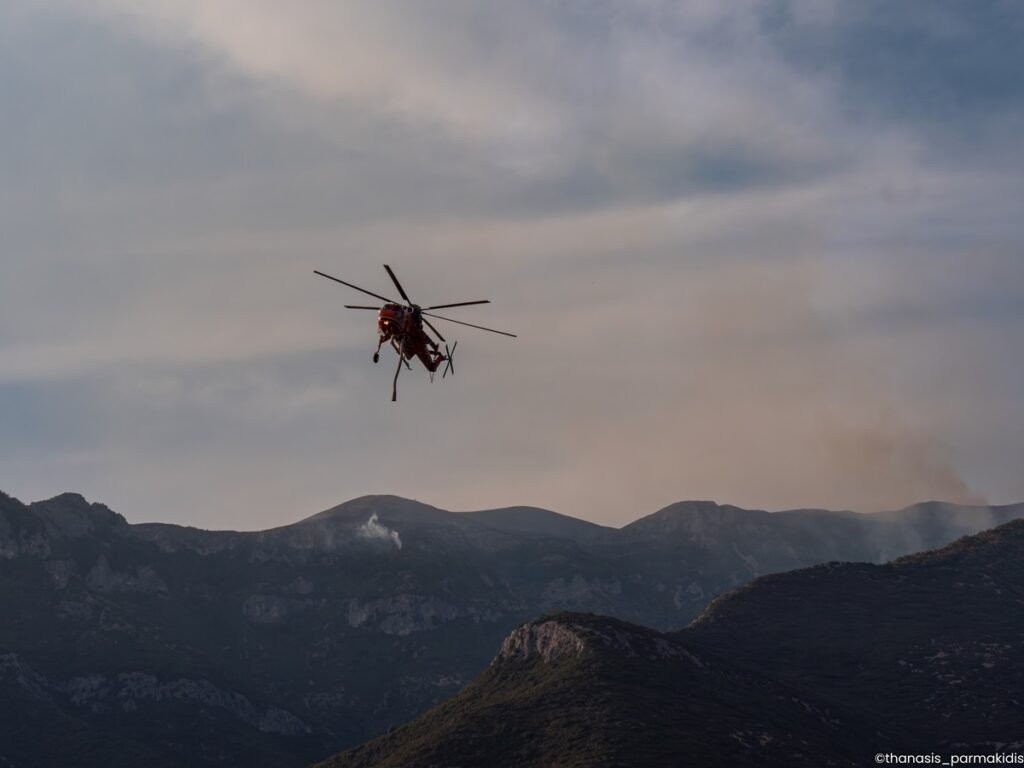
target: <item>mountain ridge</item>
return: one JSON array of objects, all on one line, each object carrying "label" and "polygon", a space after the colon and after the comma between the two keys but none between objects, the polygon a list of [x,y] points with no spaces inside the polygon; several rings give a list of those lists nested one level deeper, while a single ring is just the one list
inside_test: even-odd
[{"label": "mountain ridge", "polygon": [[91,502],[79,492],[66,491],[49,498],[26,502],[0,489],[0,501],[7,500],[30,508],[51,509],[57,504],[65,503],[72,507],[87,507],[107,512],[130,526],[157,525],[214,533],[250,534],[271,532],[309,522],[339,518],[344,519],[360,513],[384,510],[395,519],[439,516],[445,519],[462,518],[485,522],[492,518],[496,523],[506,514],[534,514],[541,518],[563,521],[605,531],[625,531],[647,521],[685,517],[701,517],[707,519],[742,519],[759,520],[767,516],[786,518],[825,516],[863,520],[889,520],[922,517],[941,509],[976,515],[992,514],[996,520],[1009,516],[1024,516],[1024,502],[993,505],[960,504],[935,500],[917,502],[897,509],[874,512],[859,512],[847,509],[838,510],[806,507],[775,510],[752,509],[710,500],[684,499],[667,505],[616,527],[534,506],[522,505],[466,511],[451,511],[417,500],[391,494],[368,494],[356,497],[294,521],[262,529],[240,530],[225,528],[203,528],[195,525],[152,521],[133,523],[101,502]]},{"label": "mountain ridge", "polygon": [[[521,622],[551,611],[592,612],[665,631],[683,628],[715,597],[758,576],[836,559],[875,560],[948,535],[955,508],[917,513],[891,547],[892,521],[843,515],[732,511],[724,516],[708,506],[702,517],[677,509],[661,516],[690,519],[667,535],[656,523],[648,530],[599,529],[534,510],[517,523],[514,510],[500,510],[491,526],[477,513],[455,513],[392,496],[360,497],[289,525],[263,531],[214,531],[157,523],[130,523],[116,512],[72,493],[27,505],[0,495],[0,614],[0,655],[9,653],[47,685],[0,695],[0,704],[44,728],[54,717],[105,735],[90,746],[97,766],[111,764],[122,739],[177,760],[193,734],[201,734],[237,764],[261,765],[311,762],[409,719],[452,694],[489,665],[502,640]],[[259,729],[265,713],[279,711],[269,722],[302,722],[295,734]],[[964,518],[969,525],[1008,514],[998,509],[988,515],[972,511]],[[216,764],[213,753],[192,757],[198,765]]]},{"label": "mountain ridge", "polygon": [[600,615],[558,612],[526,622],[507,636],[488,667],[455,696],[411,722],[320,764],[317,768],[383,768],[476,765],[541,768],[554,765],[578,768],[595,766],[780,765],[859,766],[859,740],[894,738],[855,715],[737,665],[677,634],[668,634]]},{"label": "mountain ridge", "polygon": [[931,551],[909,555],[886,564],[830,563],[762,577],[717,599],[685,630],[665,633],[605,616],[559,612],[525,622],[506,636],[489,666],[457,695],[402,726],[322,763],[321,768],[384,768],[487,764],[501,766],[672,766],[683,764],[742,766],[864,765],[877,754],[989,755],[1020,750],[1024,681],[1021,608],[1024,603],[1024,520],[1018,519]]},{"label": "mountain ridge", "polygon": [[[907,733],[930,734],[932,748],[969,749],[1006,738],[1024,721],[1024,661],[1019,642],[1024,629],[1024,520],[1018,519],[927,552],[912,554],[884,564],[835,563],[764,576],[713,600],[683,633],[707,647],[716,648],[736,661],[842,705],[873,711]],[[837,669],[847,673],[837,679]]]}]

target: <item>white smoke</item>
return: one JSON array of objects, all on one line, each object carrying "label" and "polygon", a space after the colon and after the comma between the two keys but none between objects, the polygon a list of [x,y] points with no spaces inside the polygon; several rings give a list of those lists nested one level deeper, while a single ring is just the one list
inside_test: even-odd
[{"label": "white smoke", "polygon": [[388,541],[392,541],[398,550],[402,549],[402,543],[398,532],[387,527],[379,522],[377,514],[374,512],[366,522],[357,529],[357,535],[362,538],[373,540]]}]

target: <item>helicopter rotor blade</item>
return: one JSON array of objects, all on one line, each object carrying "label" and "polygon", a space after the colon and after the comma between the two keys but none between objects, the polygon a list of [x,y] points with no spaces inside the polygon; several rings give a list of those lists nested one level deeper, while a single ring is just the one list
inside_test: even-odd
[{"label": "helicopter rotor blade", "polygon": [[390,266],[384,263],[384,267],[402,297],[408,305],[412,305],[412,302],[402,287]]},{"label": "helicopter rotor blade", "polygon": [[424,318],[423,321],[426,326],[435,334],[443,344],[446,340],[440,332],[436,329],[434,325]]},{"label": "helicopter rotor blade", "polygon": [[429,314],[430,318],[431,317],[482,330],[514,338],[518,335],[502,331],[449,318],[425,312],[422,313],[425,315]]},{"label": "helicopter rotor blade", "polygon": [[378,299],[386,303],[398,303],[393,300],[379,295],[355,285],[347,282],[335,277],[314,269],[314,273],[321,276],[334,281]]},{"label": "helicopter rotor blade", "polygon": [[454,352],[458,343],[456,340],[450,349],[447,344],[445,345],[446,359],[446,365],[441,378],[444,379],[450,370],[454,377],[455,371],[453,361]]},{"label": "helicopter rotor blade", "polygon": [[479,300],[475,301],[471,301],[437,305],[422,308],[425,310],[430,310],[455,307],[474,305],[485,304],[492,303],[488,300]]},{"label": "helicopter rotor blade", "polygon": [[358,305],[344,305],[344,308],[356,309],[369,310],[373,310],[378,311],[382,308],[378,307]]}]

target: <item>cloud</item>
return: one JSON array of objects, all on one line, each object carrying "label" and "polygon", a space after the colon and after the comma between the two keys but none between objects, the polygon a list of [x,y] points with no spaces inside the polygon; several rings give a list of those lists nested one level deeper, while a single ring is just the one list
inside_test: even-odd
[{"label": "cloud", "polygon": [[[557,130],[557,118],[551,107],[511,81],[494,82],[483,66],[467,66],[462,56],[484,54],[484,47],[459,45],[473,39],[447,34],[452,24],[486,24],[487,14],[457,3],[441,3],[441,15],[408,4],[402,9],[366,2],[345,3],[307,2],[286,9],[272,2],[224,2],[213,5],[192,0],[138,4],[106,0],[79,6],[84,12],[105,12],[113,19],[165,44],[178,45],[183,39],[220,57],[225,63],[256,78],[296,87],[315,99],[348,101],[398,117],[433,123],[471,137],[541,137]],[[516,14],[504,13],[504,21],[514,21]]]},{"label": "cloud", "polygon": [[[756,177],[794,177],[835,165],[838,147],[824,132],[841,128],[831,107],[831,84],[808,73],[796,78],[759,26],[750,6],[713,13],[697,5],[652,3],[626,10],[598,3],[586,14],[578,8],[529,3],[483,8],[460,2],[393,5],[366,2],[336,3],[312,1],[283,7],[270,1],[205,3],[190,0],[139,4],[113,0],[87,4],[66,0],[83,13],[98,14],[165,46],[183,46],[267,88],[290,88],[320,104],[342,105],[415,126],[422,139],[438,133],[462,144],[462,151],[484,152],[493,168],[550,183],[558,178],[577,194],[598,195],[603,186],[631,194],[672,194],[693,181],[730,186]],[[346,111],[343,120],[325,118],[325,132],[347,133],[353,112]]]},{"label": "cloud", "polygon": [[[277,524],[364,493],[401,493],[453,509],[532,503],[617,524],[683,497],[706,497],[753,506],[895,507],[926,497],[1010,501],[1024,494],[1015,460],[1024,431],[1019,388],[1022,365],[1012,351],[1024,327],[1020,296],[1020,96],[1012,47],[978,43],[1019,27],[1020,11],[995,3],[980,11],[835,2],[709,3],[421,3],[101,2],[15,0],[0,10],[2,127],[0,214],[0,486],[30,499],[74,487],[137,518],[248,528]],[[402,376],[398,407],[387,401],[390,371],[372,365],[373,323],[339,306],[352,296],[311,274],[318,267],[387,294],[382,262],[392,263],[418,301],[493,298],[493,306],[465,309],[467,319],[521,333],[517,342],[451,329],[460,342],[459,376],[431,386],[423,375]]]}]

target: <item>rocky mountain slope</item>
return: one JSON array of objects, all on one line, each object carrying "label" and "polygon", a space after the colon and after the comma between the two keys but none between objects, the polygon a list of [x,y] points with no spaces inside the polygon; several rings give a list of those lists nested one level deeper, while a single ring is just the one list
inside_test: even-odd
[{"label": "rocky mountain slope", "polygon": [[712,603],[685,633],[694,641],[835,704],[869,712],[901,731],[915,750],[986,752],[1015,741],[1018,752],[1024,744],[1024,521],[1016,521],[930,552],[909,556],[884,565],[834,564],[764,577]]},{"label": "rocky mountain slope", "polygon": [[564,613],[544,617],[521,626],[507,637],[489,667],[458,695],[405,726],[323,763],[320,768],[383,768],[487,765],[531,768],[604,766],[753,765],[774,764],[834,766],[857,766],[864,737],[879,738],[864,721],[696,647],[683,636],[666,634],[597,615]]},{"label": "rocky mountain slope", "polygon": [[593,611],[667,630],[684,626],[712,598],[761,574],[840,558],[875,561],[947,541],[962,532],[1024,515],[1024,506],[970,509],[927,504],[881,517],[817,511],[768,514],[695,501],[674,505],[622,529],[610,529],[530,507],[456,514],[395,497],[363,497],[283,528],[249,533],[201,530],[161,524],[130,525],[115,512],[71,494],[27,505],[0,493],[0,713],[17,715],[18,729],[0,732],[0,765],[38,765],[56,741],[39,738],[60,721],[62,734],[90,734],[78,765],[127,765],[124,755],[145,755],[147,764],[303,765],[382,731],[448,697],[486,667],[505,634],[528,618],[552,610]]},{"label": "rocky mountain slope", "polygon": [[1016,521],[939,549],[884,565],[833,564],[765,577],[715,601],[687,630],[665,634],[594,615],[560,614],[529,622],[508,635],[490,666],[459,694],[410,723],[323,763],[324,768],[375,768],[467,765],[550,766],[806,766],[871,764],[876,753],[933,755],[1021,752],[1024,717],[1024,521]]}]

